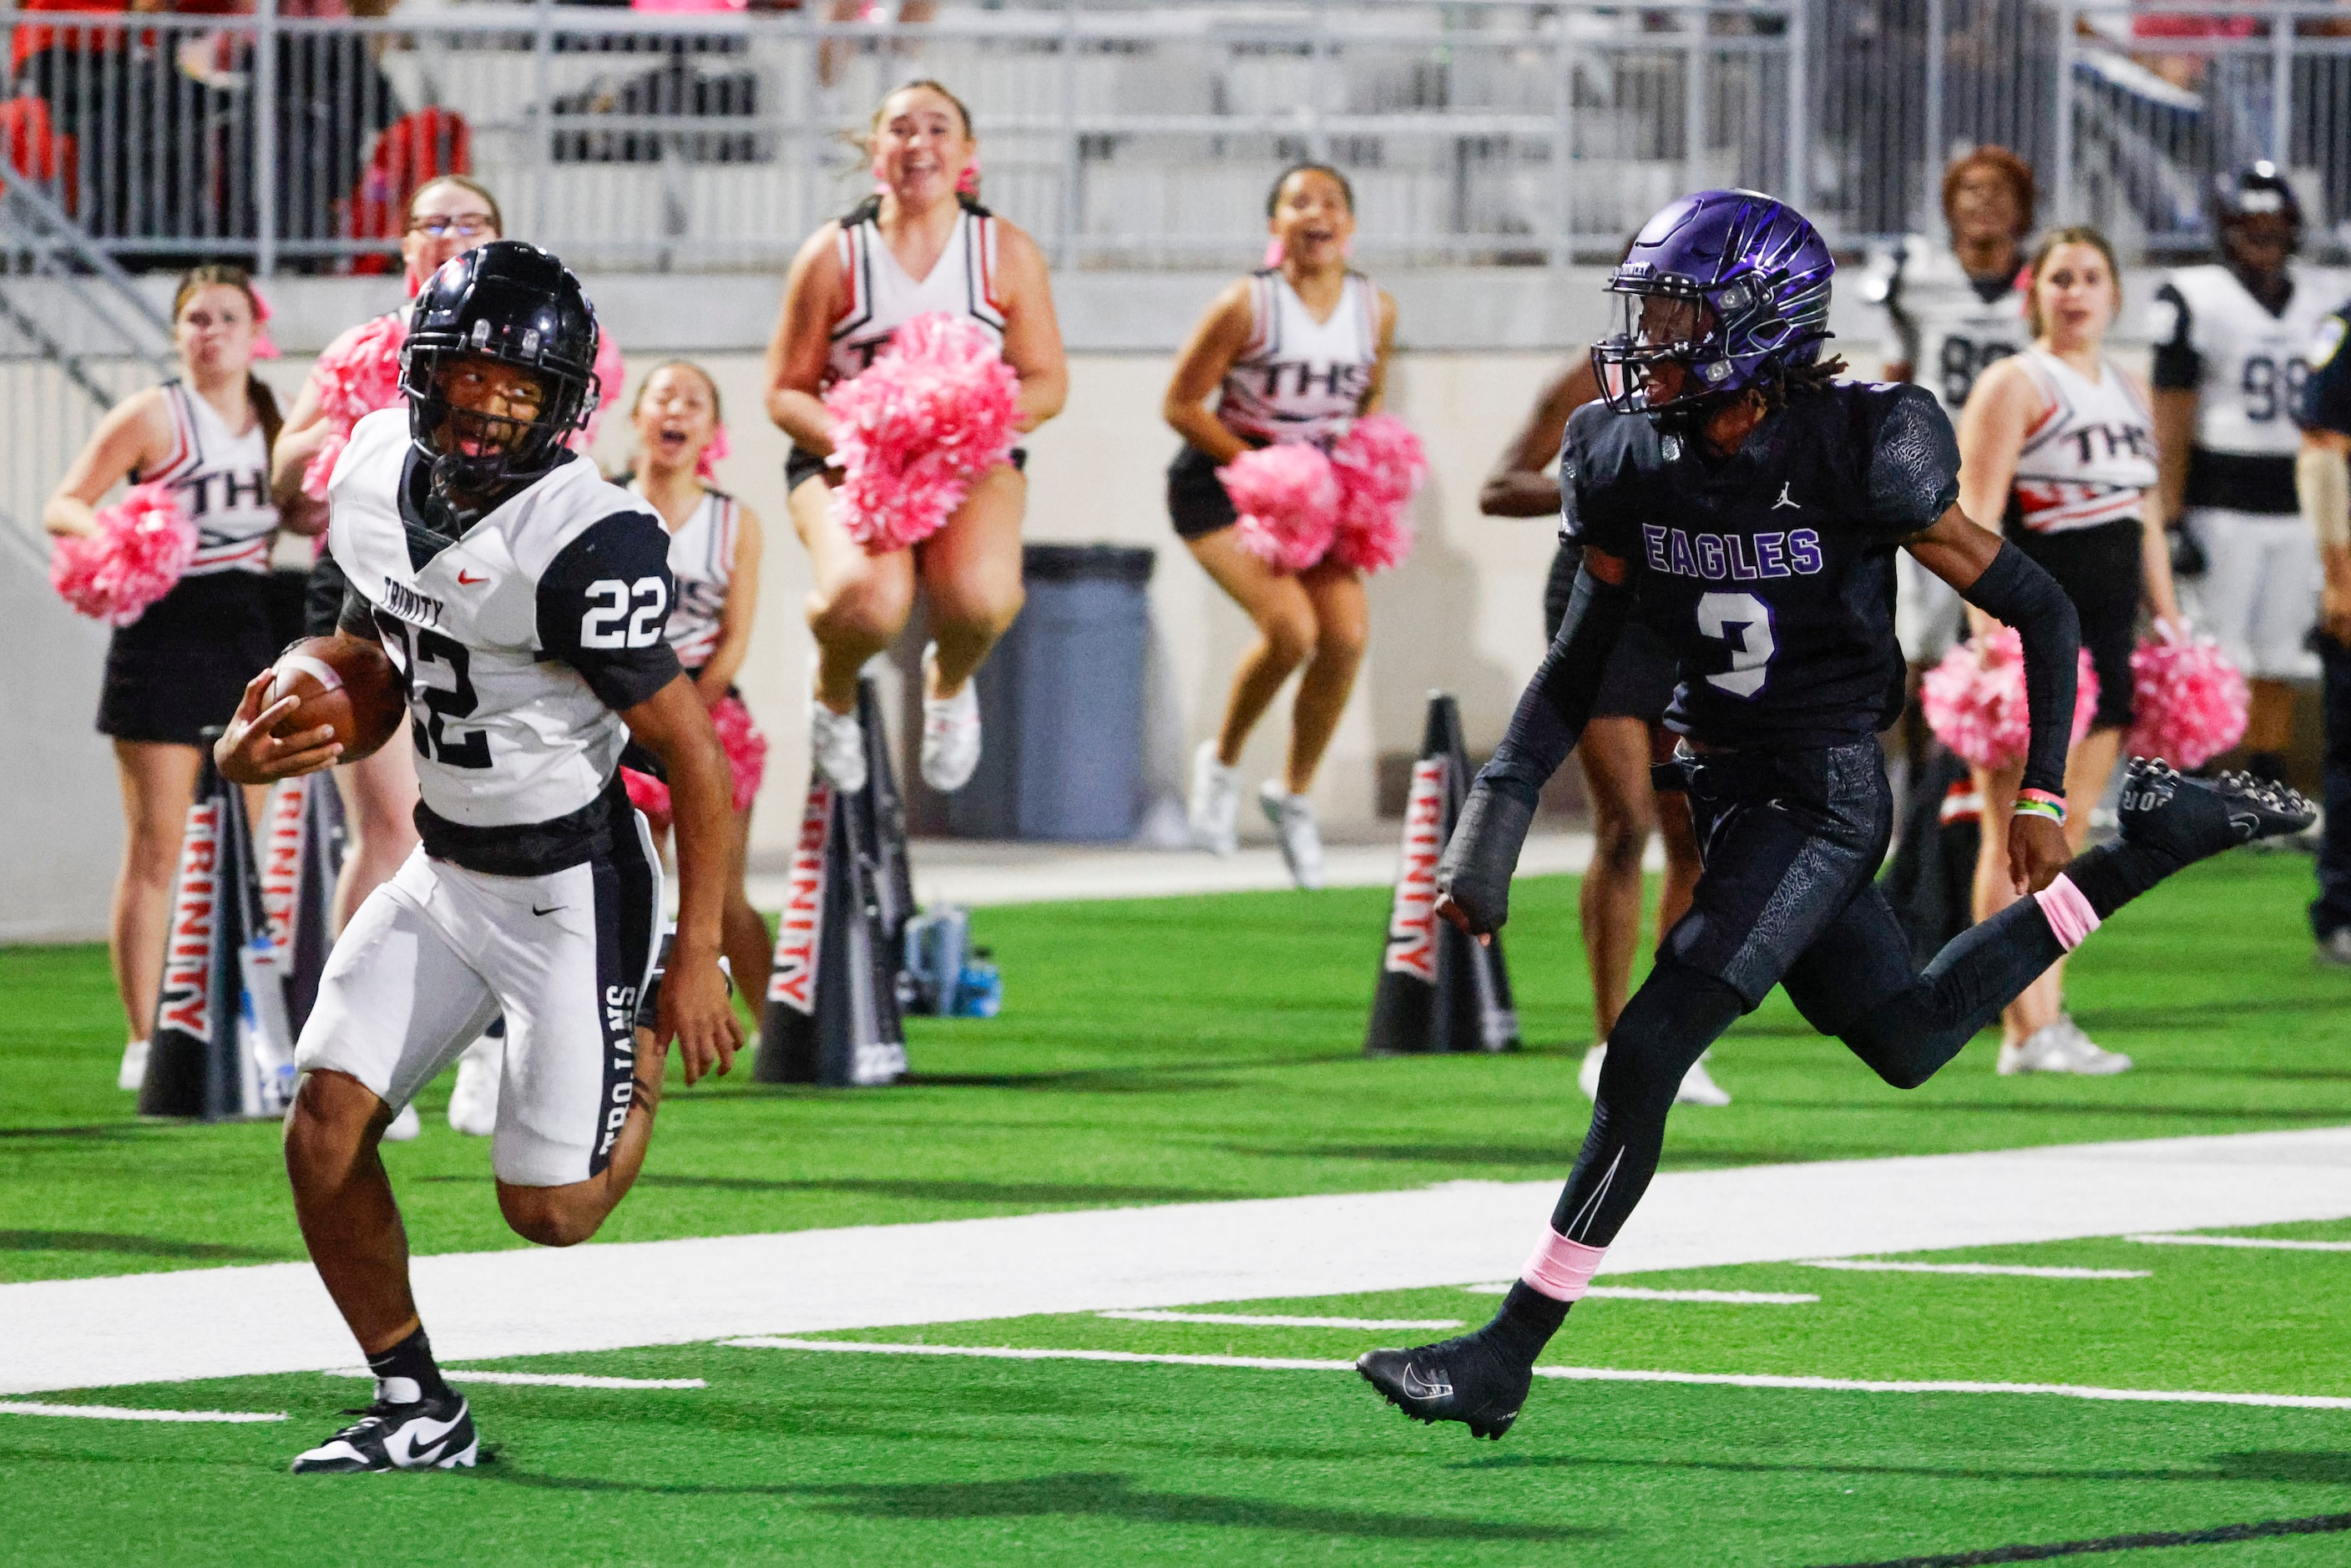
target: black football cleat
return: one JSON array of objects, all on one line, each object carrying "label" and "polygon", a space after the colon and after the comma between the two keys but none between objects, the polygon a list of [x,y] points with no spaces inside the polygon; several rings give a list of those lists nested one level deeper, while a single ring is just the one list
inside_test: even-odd
[{"label": "black football cleat", "polygon": [[2129,761],[2118,804],[2121,832],[2125,841],[2185,865],[2248,842],[2306,831],[2315,822],[2316,810],[2309,800],[2283,784],[2241,772],[2225,772],[2210,781],[2184,777],[2163,761],[2134,757]]},{"label": "black football cleat", "polygon": [[385,1470],[471,1468],[477,1462],[478,1443],[465,1399],[455,1392],[397,1405],[380,1399],[369,1407],[344,1411],[362,1417],[319,1447],[298,1456],[290,1469],[297,1474],[370,1472]]},{"label": "black football cleat", "polygon": [[1499,1439],[1516,1420],[1531,1385],[1531,1368],[1487,1343],[1482,1333],[1474,1333],[1408,1350],[1380,1349],[1365,1353],[1356,1362],[1357,1371],[1394,1406],[1424,1424],[1450,1419],[1467,1424],[1475,1437]]}]

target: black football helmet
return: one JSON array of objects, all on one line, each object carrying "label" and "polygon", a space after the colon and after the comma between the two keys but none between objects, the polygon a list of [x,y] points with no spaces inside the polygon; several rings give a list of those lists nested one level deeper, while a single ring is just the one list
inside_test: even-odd
[{"label": "black football helmet", "polygon": [[2291,224],[2298,238],[2304,225],[2304,211],[2291,184],[2272,162],[2263,159],[2219,176],[2214,180],[2214,220],[2220,228],[2247,218],[2269,215],[2282,216]]},{"label": "black football helmet", "polygon": [[[565,441],[584,427],[599,399],[594,366],[601,335],[595,314],[577,277],[550,253],[524,242],[496,239],[448,260],[425,282],[413,303],[402,358],[401,390],[408,401],[413,444],[432,465],[435,491],[481,496],[538,477],[565,460]],[[444,367],[470,355],[531,371],[542,382],[544,396],[535,421],[511,420],[453,409],[441,390]],[[443,450],[438,443],[444,429],[465,429],[485,438],[479,454]]]}]

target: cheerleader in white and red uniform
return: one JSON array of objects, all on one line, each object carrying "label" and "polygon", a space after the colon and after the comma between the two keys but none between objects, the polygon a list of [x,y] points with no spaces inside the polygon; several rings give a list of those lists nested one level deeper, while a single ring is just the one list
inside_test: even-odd
[{"label": "cheerleader in white and red uniform", "polygon": [[114,743],[129,831],[112,902],[109,949],[129,1033],[120,1079],[124,1089],[140,1088],[161,980],[172,894],[183,825],[199,773],[201,730],[229,722],[247,681],[276,657],[267,591],[270,549],[281,519],[268,495],[269,454],[281,424],[275,396],[250,369],[259,340],[260,303],[242,268],[204,265],[183,277],[172,312],[182,375],[124,401],[105,415],[43,511],[44,525],[52,537],[89,537],[99,532],[97,506],[120,481],[164,485],[195,526],[196,548],[175,586],[111,636],[97,725]]},{"label": "cheerleader in white and red uniform", "polygon": [[810,735],[816,767],[839,789],[854,791],[865,784],[864,744],[855,713],[859,669],[894,639],[908,619],[918,583],[926,597],[934,641],[925,655],[925,722],[919,768],[931,788],[951,792],[967,782],[980,758],[979,710],[970,678],[1023,604],[1020,533],[1027,496],[1022,451],[977,476],[939,531],[909,548],[867,553],[831,500],[841,476],[825,391],[866,371],[907,320],[937,312],[972,323],[1000,344],[1002,358],[1018,377],[1018,429],[1029,432],[1060,412],[1067,392],[1066,366],[1042,252],[1026,233],[977,203],[977,147],[967,110],[944,86],[923,79],[890,92],[872,118],[870,150],[880,193],[810,237],[794,261],[768,360],[767,413],[795,442],[786,474],[792,525],[810,553],[816,580],[806,614],[819,649]]},{"label": "cheerleader in white and red uniform", "polygon": [[1215,580],[1250,615],[1260,639],[1241,660],[1216,738],[1202,743],[1195,758],[1189,804],[1190,831],[1200,847],[1231,854],[1236,845],[1239,758],[1248,737],[1290,674],[1302,665],[1283,778],[1265,783],[1260,801],[1298,884],[1316,888],[1324,880],[1319,832],[1306,796],[1353,686],[1367,640],[1367,603],[1361,573],[1330,556],[1297,573],[1278,570],[1238,542],[1236,509],[1217,472],[1249,449],[1287,442],[1330,443],[1352,420],[1378,411],[1396,321],[1395,301],[1346,263],[1355,225],[1351,185],[1336,169],[1302,163],[1282,173],[1268,198],[1268,228],[1275,242],[1267,267],[1227,287],[1191,333],[1165,396],[1164,417],[1186,441],[1167,474],[1168,505],[1176,531]]}]

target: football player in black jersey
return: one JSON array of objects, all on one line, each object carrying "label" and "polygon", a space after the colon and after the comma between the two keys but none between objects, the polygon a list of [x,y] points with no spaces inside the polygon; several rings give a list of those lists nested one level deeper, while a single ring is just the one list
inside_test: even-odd
[{"label": "football player in black jersey", "polygon": [[[2061,825],[2079,630],[2073,605],[2043,568],[1956,507],[1958,452],[1949,422],[1925,389],[1835,381],[1841,361],[1822,361],[1833,260],[1818,232],[1792,208],[1753,192],[1718,190],[1680,199],[1651,219],[1610,281],[1620,329],[1593,348],[1606,401],[1571,418],[1562,461],[1562,536],[1584,545],[1583,563],[1557,639],[1470,794],[1438,869],[1439,913],[1475,934],[1497,930],[1539,789],[1577,741],[1618,632],[1636,616],[1673,646],[1682,678],[1666,721],[1682,737],[1674,782],[1687,790],[1705,863],[1691,903],[1614,1030],[1588,1134],[1549,1228],[1494,1320],[1474,1333],[1425,1347],[1366,1353],[1358,1369],[1387,1399],[1421,1421],[1462,1420],[1475,1435],[1498,1438],[1518,1416],[1538,1354],[1583,1290],[1656,1170],[1666,1117],[1687,1067],[1779,984],[1806,1018],[1898,1088],[1922,1084],[2028,983],[2121,906],[2182,866],[2239,843],[2307,827],[2310,804],[2286,789],[2232,775],[2207,784],[2136,759],[2121,800],[2121,840],[2072,858]],[[1922,975],[1912,970],[1906,935],[1872,880],[1889,841],[1891,802],[1876,734],[1899,713],[1905,667],[1893,632],[1894,552],[1901,548],[2022,637],[2032,735],[2009,845],[2020,901],[1949,943]]]}]

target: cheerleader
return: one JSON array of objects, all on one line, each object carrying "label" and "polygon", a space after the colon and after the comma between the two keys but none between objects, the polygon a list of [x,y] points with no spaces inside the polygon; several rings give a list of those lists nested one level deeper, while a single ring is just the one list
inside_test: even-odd
[{"label": "cheerleader", "polygon": [[[2058,580],[2074,602],[2099,685],[2092,727],[2069,755],[2064,800],[2029,803],[2060,819],[2076,854],[2085,843],[2091,810],[2103,793],[2133,716],[2132,652],[2140,605],[2184,631],[2173,588],[2168,550],[2155,508],[2156,447],[2147,388],[2105,354],[2105,337],[2121,302],[2119,273],[2109,244],[2096,229],[2079,225],[2051,233],[2035,250],[2028,273],[2029,349],[1981,370],[1959,421],[1961,507],[1971,517],[2002,517],[2005,534]],[[2112,1075],[2132,1066],[2128,1056],[2098,1048],[2062,1010],[2062,961],[2024,991],[2005,1011],[1998,1071]],[[1976,770],[1984,816],[1974,893],[1979,922],[2015,901],[2005,852],[2022,762],[1997,774]],[[1970,611],[1979,637],[1994,625],[1981,612]]]},{"label": "cheerleader", "polygon": [[1163,415],[1186,443],[1167,472],[1168,506],[1176,531],[1213,579],[1250,617],[1260,634],[1236,674],[1217,735],[1196,751],[1187,813],[1195,843],[1223,855],[1236,850],[1241,752],[1248,737],[1290,674],[1302,666],[1283,778],[1264,783],[1259,798],[1296,883],[1306,889],[1323,885],[1322,852],[1308,791],[1353,688],[1367,640],[1367,603],[1360,573],[1328,558],[1296,573],[1279,571],[1240,546],[1236,512],[1217,471],[1250,448],[1290,442],[1332,443],[1353,419],[1378,410],[1395,325],[1395,302],[1346,263],[1356,224],[1350,184],[1326,164],[1301,163],[1282,172],[1267,198],[1269,250],[1266,267],[1228,287],[1196,327],[1182,351],[1164,401]]},{"label": "cheerleader", "polygon": [[106,414],[44,508],[44,526],[53,537],[88,537],[98,533],[97,505],[118,482],[166,484],[196,527],[197,548],[175,587],[110,639],[96,727],[114,741],[128,832],[111,908],[109,950],[128,1031],[119,1082],[125,1090],[141,1087],[159,988],[183,827],[199,775],[201,731],[230,721],[246,683],[276,657],[267,591],[271,546],[281,519],[269,497],[270,452],[282,423],[273,392],[251,371],[258,333],[259,302],[243,269],[209,264],[185,273],[173,298],[172,322],[182,375],[124,401]]},{"label": "cheerleader", "polygon": [[[413,749],[395,743],[336,770],[346,801],[350,841],[335,902],[334,920],[337,930],[372,890],[398,869],[419,842],[413,818],[419,796]],[[335,418],[338,397],[328,382],[331,367],[350,364],[366,338],[396,346],[405,326],[403,308],[350,329],[329,344],[289,412],[272,470],[272,493],[283,516],[307,531],[323,531],[327,518],[326,502],[305,489],[305,476],[319,454],[348,434],[349,413]],[[462,175],[443,175],[420,186],[411,198],[401,246],[408,296],[413,298],[426,278],[449,258],[504,235],[498,204],[485,187]],[[305,617],[306,634],[331,633],[341,610],[345,577],[330,555],[321,554],[312,570]],[[370,400],[388,408],[398,402],[396,364],[381,374]]]},{"label": "cheerleader", "polygon": [[824,392],[868,368],[907,319],[938,312],[972,321],[996,341],[1019,381],[1019,429],[1029,432],[1061,410],[1068,375],[1042,253],[1027,234],[977,203],[977,146],[965,106],[937,82],[917,79],[889,93],[872,119],[869,143],[878,193],[810,235],[793,262],[768,360],[767,413],[795,443],[786,468],[789,516],[815,569],[806,615],[819,649],[810,713],[810,747],[817,767],[836,788],[853,792],[865,787],[865,748],[856,713],[858,672],[904,627],[918,584],[926,597],[934,639],[924,653],[924,722],[919,769],[932,789],[949,793],[967,782],[981,755],[980,714],[971,677],[1023,604],[1020,531],[1027,493],[1022,450],[977,478],[939,531],[914,547],[868,554],[831,500],[841,476]]},{"label": "cheerleader", "polygon": [[760,519],[749,507],[707,483],[710,463],[724,452],[719,394],[715,381],[700,366],[680,359],[654,368],[639,390],[630,415],[638,444],[633,474],[626,483],[671,530],[669,562],[675,580],[674,598],[667,622],[667,639],[720,728],[733,774],[737,808],[726,904],[722,919],[723,946],[740,987],[758,987],[766,972],[770,949],[768,928],[747,897],[745,873],[751,809],[765,750],[733,683],[748,652],[756,615],[762,538]]}]

